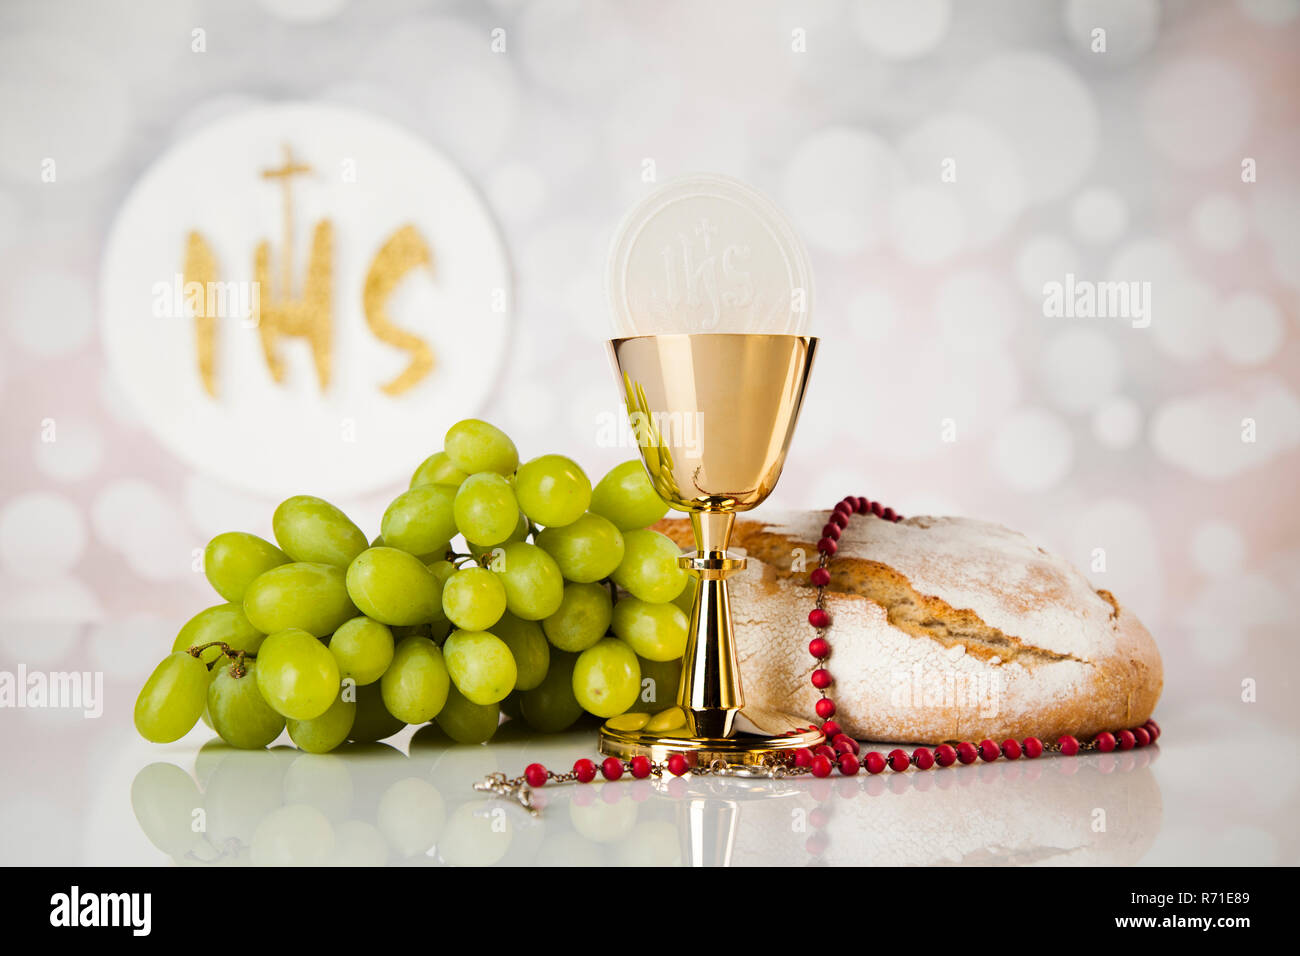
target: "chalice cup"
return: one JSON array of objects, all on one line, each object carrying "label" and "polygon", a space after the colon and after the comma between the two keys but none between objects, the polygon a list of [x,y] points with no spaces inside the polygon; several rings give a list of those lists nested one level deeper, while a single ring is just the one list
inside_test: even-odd
[{"label": "chalice cup", "polygon": [[746,707],[733,634],[727,579],[745,566],[745,559],[727,552],[737,513],[754,508],[767,498],[779,479],[809,378],[818,339],[802,335],[699,333],[631,336],[610,341],[610,354],[623,387],[631,427],[655,490],[670,506],[689,515],[697,549],[678,561],[697,581],[676,703],[657,714],[622,714],[607,721],[601,731],[601,751],[622,758],[643,754],[659,762],[675,752],[684,753],[697,766],[723,767],[734,773],[763,773],[792,759],[794,749],[819,745],[824,736],[809,719]]}]

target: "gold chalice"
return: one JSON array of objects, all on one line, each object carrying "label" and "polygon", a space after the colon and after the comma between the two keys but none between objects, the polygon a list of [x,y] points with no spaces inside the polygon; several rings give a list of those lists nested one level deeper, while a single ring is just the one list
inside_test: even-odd
[{"label": "gold chalice", "polygon": [[807,385],[818,339],[799,334],[702,333],[633,336],[610,341],[610,353],[623,385],[629,416],[648,473],[659,495],[675,509],[689,513],[698,549],[678,561],[697,581],[676,705],[656,715],[626,714],[609,719],[601,731],[601,751],[622,758],[643,754],[659,762],[675,751],[693,755],[697,767],[723,763],[734,772],[762,772],[789,760],[794,749],[821,744],[824,735],[807,719],[746,707],[733,638],[727,579],[745,566],[745,559],[727,553],[736,514],[754,508],[769,496],[778,481]]}]

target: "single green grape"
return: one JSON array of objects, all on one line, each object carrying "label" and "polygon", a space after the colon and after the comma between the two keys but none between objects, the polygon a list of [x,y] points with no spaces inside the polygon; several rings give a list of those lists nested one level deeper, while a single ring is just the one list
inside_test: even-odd
[{"label": "single green grape", "polygon": [[500,722],[500,709],[498,704],[478,704],[471,701],[452,686],[449,691],[446,703],[435,719],[438,725],[452,740],[462,744],[484,744],[495,734]]},{"label": "single green grape", "polygon": [[607,718],[623,713],[636,702],[640,688],[640,669],[636,654],[626,643],[616,638],[605,638],[579,655],[574,665],[572,681],[574,697],[583,708],[598,717]]},{"label": "single green grape", "polygon": [[287,720],[287,727],[290,738],[298,748],[310,753],[321,754],[334,750],[348,738],[353,726],[357,709],[357,702],[340,693],[334,701],[322,715],[310,720]]},{"label": "single green grape", "polygon": [[235,669],[230,663],[217,664],[213,669],[216,673],[207,690],[207,709],[213,728],[227,744],[240,749],[261,749],[273,742],[285,727],[285,718],[266,702],[258,686],[256,675],[257,661],[247,660],[243,663],[244,673],[237,677],[233,674]]},{"label": "single green grape", "polygon": [[513,474],[519,463],[517,449],[509,437],[502,431],[489,423],[474,419],[467,419],[454,424],[445,435],[444,450],[451,464],[468,475],[486,471],[504,475]]},{"label": "single green grape", "polygon": [[216,591],[228,602],[242,602],[246,589],[259,575],[272,568],[290,562],[290,557],[274,545],[259,536],[242,532],[228,532],[215,536],[205,548],[203,564],[205,575]]},{"label": "single green grape", "polygon": [[386,546],[398,548],[414,555],[444,555],[457,530],[453,507],[457,492],[455,487],[439,484],[426,484],[408,490],[393,500],[386,510],[381,522],[381,535]]},{"label": "single green grape", "polygon": [[398,643],[392,662],[380,681],[383,702],[389,713],[404,723],[421,724],[433,719],[444,706],[447,696],[450,679],[442,651],[430,638],[412,637]]},{"label": "single green grape", "polygon": [[561,605],[555,613],[543,620],[542,625],[548,641],[555,647],[563,651],[578,652],[588,649],[605,636],[609,629],[614,608],[608,587],[593,583],[570,583],[564,587]]},{"label": "single green grape", "polygon": [[134,708],[134,723],[141,736],[154,743],[167,743],[180,739],[197,724],[206,707],[209,682],[208,669],[202,661],[183,651],[177,651],[170,654],[160,662],[142,687]]},{"label": "single green grape", "polygon": [[326,637],[358,612],[347,592],[345,570],[332,564],[294,562],[274,568],[259,576],[247,589],[244,599],[244,611],[253,627],[266,634],[293,628],[301,629],[319,637]]},{"label": "single green grape", "polygon": [[329,643],[329,650],[337,662],[341,678],[350,678],[358,685],[368,685],[379,679],[390,664],[394,653],[394,635],[388,626],[362,615],[349,620],[334,632]]},{"label": "single green grape", "polygon": [[[238,603],[226,603],[207,608],[199,612],[182,626],[173,643],[172,651],[184,651],[192,647],[215,642],[225,642],[233,650],[255,652],[264,638],[264,633],[252,625],[247,616],[242,605]],[[220,647],[212,647],[202,652],[200,659],[206,664],[210,664],[224,653]]]},{"label": "single green grape", "polygon": [[285,553],[296,562],[324,563],[346,568],[357,555],[367,547],[367,540],[364,534],[340,509],[323,499],[302,495],[286,499],[275,510],[272,523],[276,540]]},{"label": "single green grape", "polygon": [[409,487],[414,488],[424,485],[435,484],[456,487],[469,475],[456,467],[444,451],[438,451],[426,459],[417,469],[411,479]]},{"label": "single green grape", "polygon": [[608,519],[622,531],[644,528],[662,519],[670,507],[655,491],[641,461],[633,459],[616,466],[605,475],[592,491],[590,510]]},{"label": "single green grape", "polygon": [[515,478],[515,492],[520,509],[533,521],[548,528],[567,525],[575,521],[585,513],[590,503],[592,490],[590,480],[576,462],[564,456],[552,454],[538,457],[520,466]]},{"label": "single green grape", "polygon": [[682,670],[682,659],[667,661],[653,661],[643,658],[638,658],[641,676],[639,693],[636,700],[628,711],[656,714],[676,705]]},{"label": "single green grape", "polygon": [[491,628],[491,632],[501,639],[509,648],[516,664],[517,673],[515,689],[519,691],[529,690],[539,685],[544,679],[550,665],[550,647],[541,624],[535,621],[525,621],[506,611]]},{"label": "single green grape", "polygon": [[468,542],[468,550],[473,557],[482,563],[485,555],[487,556],[487,566],[491,567],[491,562],[498,557],[494,553],[506,544],[516,542],[526,541],[533,528],[527,517],[520,512],[519,520],[515,530],[505,542],[490,546],[483,546]]},{"label": "single green grape", "polygon": [[356,687],[356,708],[354,721],[349,734],[349,740],[365,743],[375,742],[392,736],[406,726],[404,722],[390,714],[383,701],[381,684],[377,683]]},{"label": "single green grape", "polygon": [[363,551],[349,567],[346,574],[347,593],[363,614],[383,624],[400,626],[427,623],[441,617],[441,597],[439,583],[431,570],[417,557],[407,552],[390,547],[378,547]]},{"label": "single green grape", "polygon": [[337,696],[340,685],[340,674],[335,658],[321,641],[306,630],[293,628],[270,634],[258,651],[256,672],[257,684],[266,702],[284,717],[296,720],[308,720],[318,717],[326,711]]},{"label": "single green grape", "polygon": [[456,493],[453,507],[455,523],[468,542],[475,545],[490,547],[506,542],[517,529],[519,522],[519,509],[513,490],[504,477],[492,472],[480,472],[471,475],[462,483]]},{"label": "single green grape", "polygon": [[507,644],[489,632],[457,630],[449,636],[443,646],[446,668],[453,683],[471,702],[482,705],[495,704],[504,698],[514,689],[517,677],[517,667]]},{"label": "single green grape", "polygon": [[550,667],[544,680],[537,687],[521,693],[519,703],[520,712],[525,722],[535,730],[545,733],[555,733],[565,730],[581,717],[583,709],[574,696],[573,677],[576,655],[552,650]]},{"label": "single green grape", "polygon": [[492,565],[505,587],[508,611],[516,616],[526,620],[541,620],[555,613],[563,600],[564,582],[557,563],[541,547],[525,542],[516,542],[505,545],[498,560]]},{"label": "single green grape", "polygon": [[490,629],[506,611],[506,594],[504,586],[496,574],[482,567],[468,567],[458,571],[448,579],[442,593],[442,607],[444,615],[458,629],[470,631],[481,631]]},{"label": "single green grape", "polygon": [[628,644],[640,657],[655,661],[671,661],[682,657],[686,647],[688,621],[685,614],[674,604],[652,604],[635,598],[625,597],[613,608],[612,623],[614,634]]},{"label": "single green grape", "polygon": [[624,541],[622,533],[607,518],[588,512],[564,527],[547,527],[536,535],[536,543],[555,560],[565,579],[579,583],[589,583],[601,580],[611,575],[624,558]]},{"label": "single green grape", "polygon": [[665,603],[677,597],[686,585],[688,574],[676,564],[682,550],[666,535],[647,529],[624,531],[625,554],[622,561],[611,576],[617,585],[640,599],[653,603]]}]

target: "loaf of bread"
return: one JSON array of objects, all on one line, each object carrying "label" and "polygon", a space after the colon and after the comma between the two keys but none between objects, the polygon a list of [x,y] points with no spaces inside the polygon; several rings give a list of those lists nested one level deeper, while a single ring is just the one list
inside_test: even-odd
[{"label": "loaf of bread", "polygon": [[[949,741],[1093,734],[1141,725],[1151,715],[1162,689],[1162,666],[1154,641],[1138,619],[1105,590],[1096,590],[1070,565],[1003,526],[961,518],[913,517],[897,523],[858,515],[851,519],[830,562],[825,605],[832,622],[824,634],[833,649],[829,663],[838,724],[858,739],[933,744]],[[732,612],[746,704],[812,718],[819,693],[809,682],[815,663],[808,653],[808,642],[820,633],[807,622],[817,594],[807,575],[818,563],[816,544],[827,516],[824,511],[737,519],[732,549],[749,557],[748,567],[730,579]],[[658,526],[685,549],[694,549],[689,522],[670,518]]]}]

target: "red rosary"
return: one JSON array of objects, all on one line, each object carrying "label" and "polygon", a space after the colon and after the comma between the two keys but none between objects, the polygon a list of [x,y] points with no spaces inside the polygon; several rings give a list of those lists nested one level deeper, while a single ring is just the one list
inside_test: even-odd
[{"label": "red rosary", "polygon": [[[874,750],[862,755],[859,742],[843,732],[833,718],[837,707],[827,692],[834,680],[827,666],[832,648],[824,635],[832,623],[825,606],[825,589],[831,581],[827,565],[838,549],[839,538],[853,515],[866,515],[897,523],[903,516],[864,497],[843,498],[832,511],[817,544],[820,559],[808,578],[817,591],[815,606],[808,616],[809,624],[819,632],[808,644],[808,651],[817,664],[809,679],[822,696],[814,706],[827,742],[816,747],[793,750],[792,766],[774,768],[773,776],[810,775],[825,778],[837,769],[844,776],[854,776],[864,769],[870,774],[880,774],[887,768],[900,774],[912,767],[921,770],[983,761],[1033,759],[1051,751],[1070,757],[1085,751],[1125,751],[1150,745],[1160,737],[1161,729],[1153,719],[1136,728],[1102,732],[1084,743],[1072,735],[1064,735],[1051,744],[1030,736],[1021,741],[1008,739],[999,744],[989,739],[917,748],[910,754],[899,748],[884,754]],[[696,768],[687,754],[673,753],[661,765],[640,754],[625,761],[611,755],[598,764],[587,758],[578,759],[569,773],[555,773],[537,762],[527,766],[522,777],[508,778],[502,773],[492,774],[475,788],[513,798],[534,813],[531,790],[552,782],[593,782],[599,774],[609,781],[618,780],[626,773],[638,780],[667,773],[679,777],[689,773],[716,773],[714,767]]]}]

